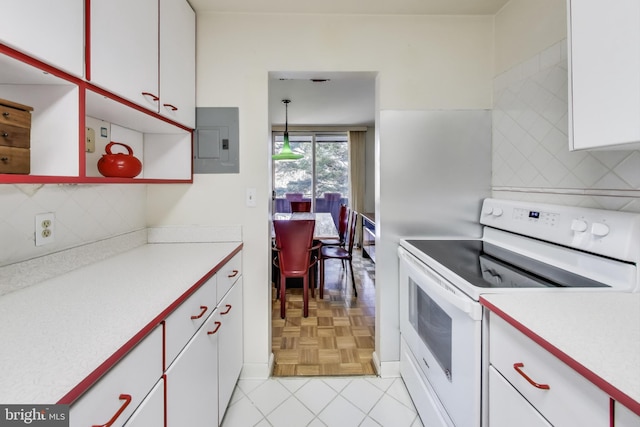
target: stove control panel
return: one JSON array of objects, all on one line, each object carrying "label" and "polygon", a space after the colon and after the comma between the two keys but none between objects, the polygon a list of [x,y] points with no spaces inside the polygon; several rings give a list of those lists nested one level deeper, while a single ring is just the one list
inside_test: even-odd
[{"label": "stove control panel", "polygon": [[640,214],[616,211],[569,206],[495,199],[484,199],[480,221],[483,225],[566,246],[640,264]]}]

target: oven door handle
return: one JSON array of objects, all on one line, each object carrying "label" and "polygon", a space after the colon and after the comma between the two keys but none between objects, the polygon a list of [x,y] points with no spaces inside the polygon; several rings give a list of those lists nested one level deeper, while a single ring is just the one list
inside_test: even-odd
[{"label": "oven door handle", "polygon": [[482,309],[480,305],[475,303],[472,299],[461,291],[457,289],[452,285],[443,283],[439,278],[417,259],[403,248],[400,247],[398,252],[401,257],[401,261],[406,263],[409,268],[422,277],[421,284],[426,287],[425,291],[429,294],[431,292],[455,307],[473,319],[478,321],[482,319]]}]

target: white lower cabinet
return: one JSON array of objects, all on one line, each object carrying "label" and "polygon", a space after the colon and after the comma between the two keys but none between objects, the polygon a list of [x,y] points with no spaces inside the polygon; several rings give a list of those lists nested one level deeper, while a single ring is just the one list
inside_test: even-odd
[{"label": "white lower cabinet", "polygon": [[[198,426],[213,426],[221,424],[243,364],[243,281],[240,273],[241,263],[241,256],[236,256],[202,287],[204,288],[212,283],[217,285],[218,296],[227,289],[225,282],[232,278],[229,290],[214,308],[209,308],[204,322],[195,333],[188,327],[179,327],[184,322],[182,306],[178,307],[165,321],[166,339],[166,392],[167,427]],[[210,292],[200,289],[182,304],[189,309],[185,313],[198,313],[199,303],[193,301],[211,297]],[[175,357],[172,352],[176,349],[180,349]],[[180,342],[187,342],[181,347]]]},{"label": "white lower cabinet", "polygon": [[70,427],[83,427],[97,425],[122,426],[140,404],[162,375],[162,328],[157,327],[146,337],[73,404],[70,409]]},{"label": "white lower cabinet", "polygon": [[[514,401],[519,401],[519,407],[529,406],[540,414],[542,418],[555,427],[598,426],[606,427],[610,425],[609,414],[610,396],[560,360],[499,317],[491,314],[490,319],[489,346],[489,365],[515,389],[506,402],[502,399],[507,394],[504,390],[505,385],[498,382],[499,377],[492,375],[489,379],[489,418],[491,427],[510,424],[494,424],[493,419],[504,420],[515,419]],[[536,426],[546,424],[530,424]]]},{"label": "white lower cabinet", "polygon": [[223,300],[219,307],[220,312],[219,316],[222,324],[219,335],[219,351],[218,355],[219,371],[219,424],[221,424],[236,383],[240,374],[243,362],[243,307],[242,303],[243,285],[242,278],[239,279]]},{"label": "white lower cabinet", "polygon": [[[115,427],[157,427],[212,426],[220,425],[243,365],[243,284],[241,272],[241,255],[238,254],[180,304],[164,321],[162,326],[154,329],[74,403],[70,409],[70,427],[104,426]],[[222,295],[217,287],[222,282]]]},{"label": "white lower cabinet", "polygon": [[489,393],[490,397],[489,404],[489,422],[491,427],[552,427],[534,407],[529,404],[507,380],[491,366],[489,369]]},{"label": "white lower cabinet", "polygon": [[167,382],[167,427],[216,425],[218,417],[218,334],[221,324],[218,313],[213,312],[169,367],[166,374]]},{"label": "white lower cabinet", "polygon": [[165,382],[164,377],[162,377],[125,424],[124,427],[149,427],[156,426],[160,427],[164,425],[165,390]]},{"label": "white lower cabinet", "polygon": [[614,411],[615,417],[614,416],[615,427],[636,427],[640,426],[640,415],[636,414],[626,407],[615,401],[615,407]]}]

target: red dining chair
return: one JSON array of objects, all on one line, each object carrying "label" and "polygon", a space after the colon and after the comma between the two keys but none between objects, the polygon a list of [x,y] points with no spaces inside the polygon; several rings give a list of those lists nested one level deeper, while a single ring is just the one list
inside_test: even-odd
[{"label": "red dining chair", "polygon": [[349,227],[348,238],[346,245],[346,247],[334,246],[321,246],[319,260],[320,269],[319,298],[323,300],[324,288],[324,264],[326,259],[339,259],[344,261],[348,261],[349,268],[351,273],[352,284],[355,296],[357,297],[357,293],[352,262],[352,255],[355,237],[355,233],[358,214],[356,211],[352,211]]},{"label": "red dining chair", "polygon": [[345,246],[347,230],[348,229],[349,217],[350,210],[345,203],[340,206],[337,226],[338,234],[338,238],[326,239],[321,239],[320,242],[323,246]]},{"label": "red dining chair", "polygon": [[275,232],[275,245],[274,250],[277,254],[273,264],[279,266],[279,290],[281,306],[281,318],[285,318],[286,304],[286,278],[303,278],[303,316],[308,318],[309,292],[309,282],[310,280],[313,295],[315,286],[314,274],[309,274],[310,269],[317,263],[316,252],[320,245],[313,246],[313,236],[315,225],[315,220],[273,220]]},{"label": "red dining chair", "polygon": [[292,201],[290,202],[291,208],[291,212],[310,212],[311,210],[311,202],[309,201]]}]

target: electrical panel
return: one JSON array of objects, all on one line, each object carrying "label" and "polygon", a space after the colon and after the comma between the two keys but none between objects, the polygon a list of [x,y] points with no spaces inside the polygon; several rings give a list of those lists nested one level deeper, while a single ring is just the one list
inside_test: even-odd
[{"label": "electrical panel", "polygon": [[194,174],[225,173],[239,173],[239,109],[235,107],[197,107],[196,112],[196,126],[193,151],[194,155]]}]

